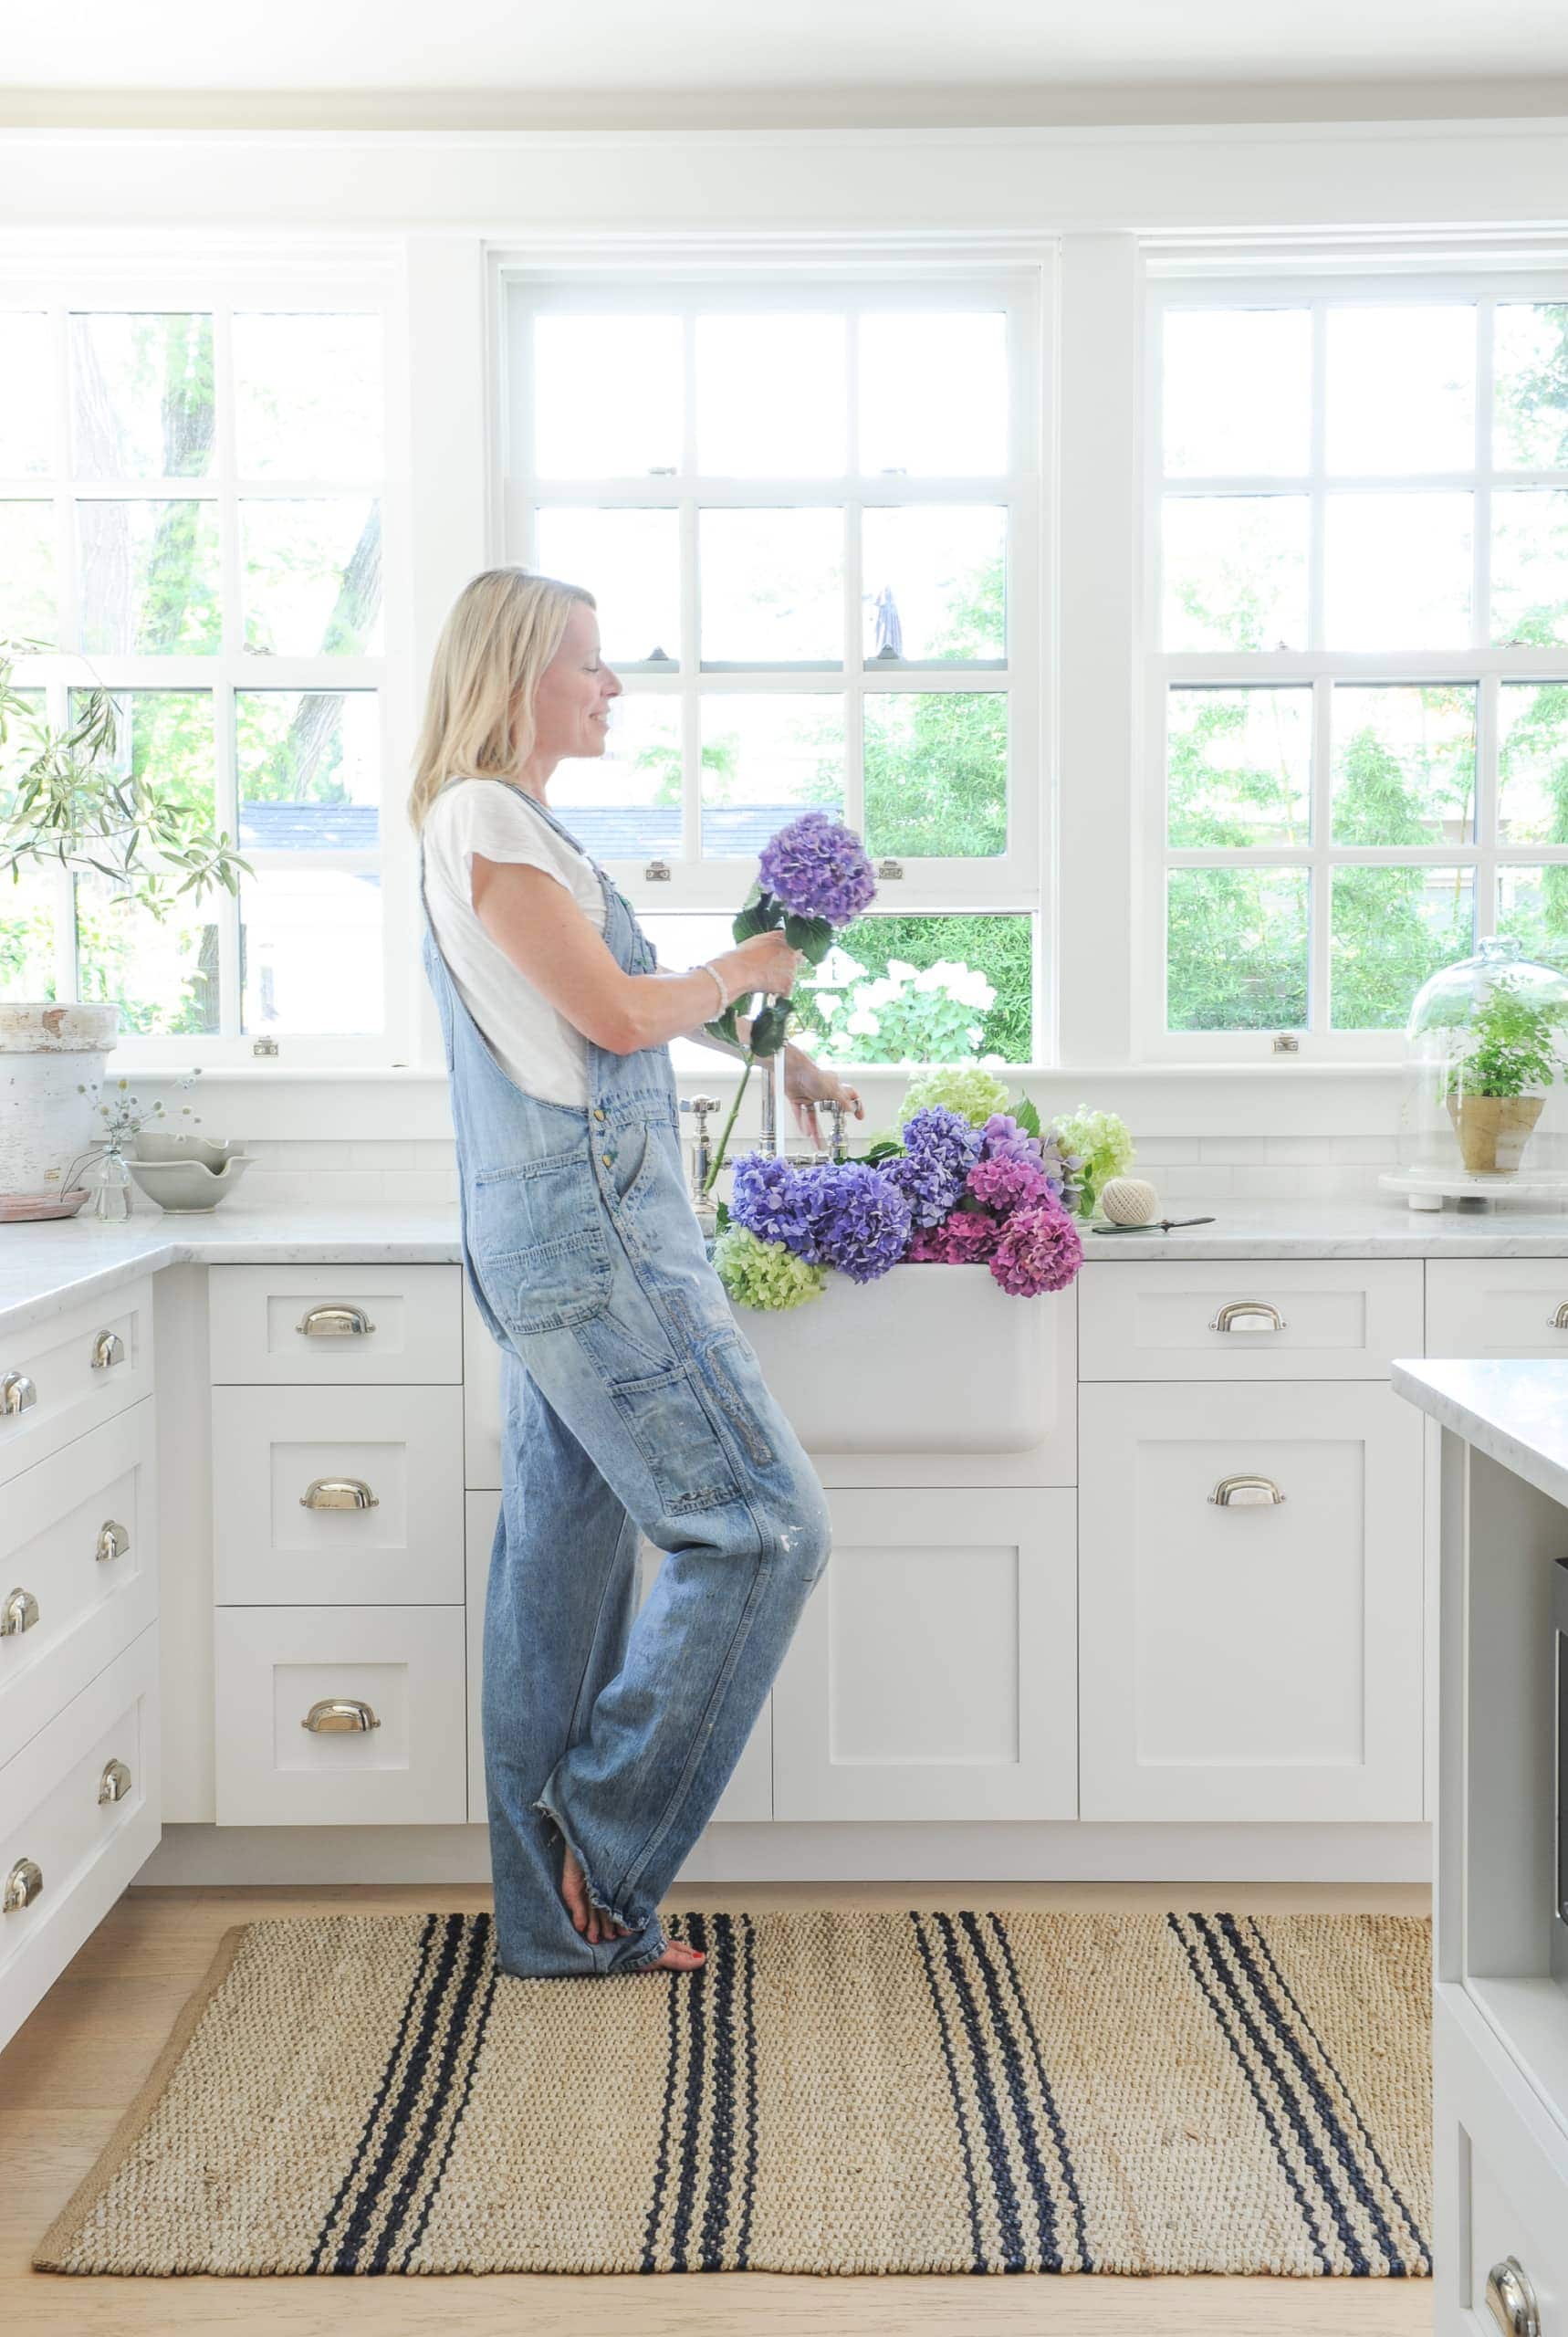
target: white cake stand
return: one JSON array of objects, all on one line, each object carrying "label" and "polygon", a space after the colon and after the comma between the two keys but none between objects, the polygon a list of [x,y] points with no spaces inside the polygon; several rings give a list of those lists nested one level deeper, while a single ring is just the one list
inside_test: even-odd
[{"label": "white cake stand", "polygon": [[1500,1197],[1533,1197],[1544,1209],[1568,1209],[1568,1169],[1499,1172],[1410,1168],[1383,1172],[1377,1179],[1380,1189],[1405,1194],[1412,1210],[1440,1210],[1446,1199],[1469,1206],[1486,1205]]}]

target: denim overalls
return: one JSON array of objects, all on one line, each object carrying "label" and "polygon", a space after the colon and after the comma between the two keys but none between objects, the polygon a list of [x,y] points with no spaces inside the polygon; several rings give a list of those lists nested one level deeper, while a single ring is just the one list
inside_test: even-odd
[{"label": "denim overalls", "polygon": [[[485,1610],[482,1723],[499,1967],[518,1976],[638,1971],[667,1946],[657,1907],[710,1815],[747,1740],[831,1544],[821,1481],[767,1385],[708,1257],[686,1189],[674,1068],[664,1044],[618,1054],[589,1043],[586,1108],[532,1096],[506,1074],[465,1007],[436,944],[426,905],[422,955],[442,1018],[456,1147],[464,1264],[478,1311],[502,1353],[502,1491]],[[625,897],[594,861],[606,904],[605,943],[627,974],[651,971],[656,955]],[[592,1902],[627,1927],[627,1936],[589,1944],[560,1900],[561,1838],[572,1847]],[[667,1554],[640,1614],[635,1600],[639,1535]],[[518,787],[537,815],[576,844],[549,809]]]}]

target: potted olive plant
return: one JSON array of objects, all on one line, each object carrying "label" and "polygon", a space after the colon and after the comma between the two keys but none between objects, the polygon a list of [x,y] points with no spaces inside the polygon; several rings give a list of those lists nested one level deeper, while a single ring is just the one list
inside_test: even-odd
[{"label": "potted olive plant", "polygon": [[1520,1168],[1523,1148],[1544,1106],[1545,1095],[1564,1056],[1563,1003],[1523,995],[1503,978],[1497,978],[1469,1019],[1460,1051],[1447,1067],[1445,1103],[1458,1141],[1465,1168],[1473,1173],[1511,1174]]},{"label": "potted olive plant", "polygon": [[[97,683],[75,694],[66,727],[51,728],[40,710],[41,691],[16,686],[17,660],[45,653],[46,644],[0,638],[0,946],[4,942],[5,878],[17,887],[25,869],[53,863],[109,879],[114,908],[122,914],[134,903],[162,920],[178,896],[218,886],[237,893],[238,872],[252,873],[222,831],[214,836],[193,809],[160,791],[154,776],[134,769],[120,751],[118,715],[112,695]],[[105,1060],[115,1043],[120,1014],[113,1002],[0,997],[0,1218],[14,1220],[70,1214],[80,1200],[63,1191],[65,1169],[88,1146]]]}]

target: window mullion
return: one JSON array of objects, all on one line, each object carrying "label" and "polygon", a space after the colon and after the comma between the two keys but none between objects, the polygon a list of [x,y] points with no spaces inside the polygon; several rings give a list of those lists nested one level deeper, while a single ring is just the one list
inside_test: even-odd
[{"label": "window mullion", "polygon": [[700,688],[700,605],[698,503],[695,489],[698,458],[696,430],[696,311],[695,300],[686,302],[683,315],[683,435],[681,463],[684,491],[680,507],[681,693],[683,755],[682,856],[688,863],[701,860],[702,709]]},{"label": "window mullion", "polygon": [[1309,1031],[1319,1037],[1329,1031],[1333,890],[1332,833],[1333,769],[1333,680],[1322,675],[1312,684],[1312,734],[1311,790],[1312,855],[1309,886]]}]

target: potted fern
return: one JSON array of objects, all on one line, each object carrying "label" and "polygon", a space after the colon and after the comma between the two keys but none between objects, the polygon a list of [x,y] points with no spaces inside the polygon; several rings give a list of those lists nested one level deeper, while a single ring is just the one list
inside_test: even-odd
[{"label": "potted fern", "polygon": [[[179,896],[218,886],[236,894],[239,872],[252,873],[223,831],[214,835],[193,808],[161,792],[154,776],[130,767],[120,750],[119,718],[112,694],[96,681],[74,697],[70,718],[63,728],[50,727],[38,708],[39,692],[16,686],[17,662],[47,653],[47,644],[0,637],[0,879],[19,886],[24,871],[53,863],[108,878],[119,914],[137,904],[161,920]],[[113,1002],[21,998],[0,1000],[0,1219],[14,1220],[70,1215],[79,1204],[83,1189],[64,1191],[65,1170],[88,1147],[106,1058],[115,1043],[120,1015]]]},{"label": "potted fern", "polygon": [[1465,1169],[1473,1173],[1511,1174],[1519,1169],[1524,1147],[1545,1105],[1544,1090],[1552,1084],[1565,1051],[1562,1027],[1566,1008],[1556,1000],[1525,995],[1500,974],[1471,1015],[1459,1052],[1448,1066],[1444,1099],[1459,1144]]}]

